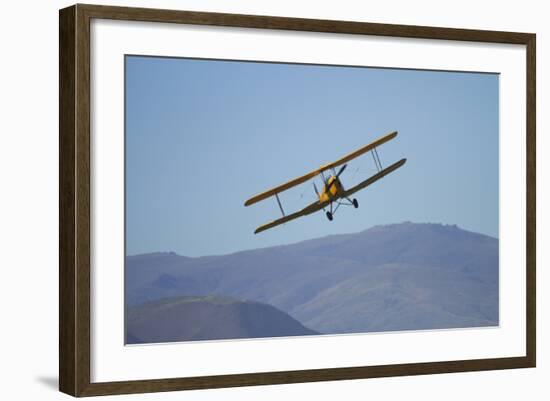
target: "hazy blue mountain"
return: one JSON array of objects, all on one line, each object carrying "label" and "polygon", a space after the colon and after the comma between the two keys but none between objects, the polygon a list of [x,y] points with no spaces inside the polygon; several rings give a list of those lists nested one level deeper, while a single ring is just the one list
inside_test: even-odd
[{"label": "hazy blue mountain", "polygon": [[251,301],[244,301],[226,297],[207,296],[203,297],[178,297],[159,300],[128,308],[126,319],[126,344],[205,340],[312,335],[317,333],[308,329],[287,314],[269,305]]},{"label": "hazy blue mountain", "polygon": [[288,245],[240,252],[228,255],[190,258],[170,253],[159,253],[126,257],[126,296],[129,306],[163,298],[178,296],[201,296],[211,294],[266,303],[284,311],[307,327],[322,333],[332,333],[483,326],[498,325],[498,239],[463,230],[453,225],[403,223],[376,227],[355,234],[335,235]]}]

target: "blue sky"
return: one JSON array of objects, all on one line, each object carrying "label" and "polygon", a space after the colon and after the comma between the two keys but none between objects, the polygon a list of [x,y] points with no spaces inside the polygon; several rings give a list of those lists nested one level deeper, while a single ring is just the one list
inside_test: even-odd
[{"label": "blue sky", "polygon": [[[126,56],[126,253],[130,255],[158,251],[172,251],[188,256],[220,254],[299,241],[331,234],[361,231],[375,225],[407,221],[455,224],[464,229],[498,237],[498,131],[498,75],[491,74],[205,60]],[[399,130],[398,137],[377,149],[384,167],[406,156],[408,162],[400,169],[355,195],[360,205],[359,209],[341,207],[331,223],[321,211],[254,236],[255,227],[281,216],[275,198],[247,207],[242,204],[251,196],[330,162],[386,133]],[[341,177],[344,186],[349,187],[375,173],[375,165],[369,153],[350,163]],[[286,212],[294,211],[315,200],[313,185],[309,182],[280,195]]]}]

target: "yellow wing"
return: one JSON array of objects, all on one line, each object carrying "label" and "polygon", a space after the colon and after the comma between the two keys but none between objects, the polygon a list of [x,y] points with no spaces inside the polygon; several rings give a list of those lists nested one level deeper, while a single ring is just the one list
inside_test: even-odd
[{"label": "yellow wing", "polygon": [[258,202],[288,189],[298,185],[307,181],[313,178],[318,175],[321,171],[314,171],[300,177],[294,179],[284,184],[278,186],[269,190],[252,197],[245,202],[245,206],[248,206]]},{"label": "yellow wing", "polygon": [[265,224],[257,228],[254,233],[256,234],[279,225],[303,216],[309,215],[322,209],[331,202],[321,202],[317,201],[312,203],[301,210]]},{"label": "yellow wing", "polygon": [[383,144],[396,137],[399,132],[395,131],[381,137],[374,141],[348,154],[340,159],[336,161],[322,166],[318,171],[319,173],[328,169],[334,168],[347,162],[365,153],[378,146]]},{"label": "yellow wing", "polygon": [[396,137],[398,133],[395,131],[381,137],[374,141],[350,153],[334,162],[323,165],[318,169],[302,176],[294,179],[250,198],[245,202],[245,206],[251,205],[286,190],[305,182],[315,177],[319,174],[329,169],[334,168],[347,162],[392,139]]},{"label": "yellow wing", "polygon": [[404,158],[395,163],[380,171],[376,174],[372,176],[353,187],[345,191],[340,197],[348,197],[360,190],[372,184],[386,175],[392,172],[406,163],[406,159]]}]

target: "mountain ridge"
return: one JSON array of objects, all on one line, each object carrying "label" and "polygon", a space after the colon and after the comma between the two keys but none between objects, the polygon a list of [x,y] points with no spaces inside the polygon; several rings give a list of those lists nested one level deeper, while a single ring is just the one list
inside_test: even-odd
[{"label": "mountain ridge", "polygon": [[378,224],[357,232],[348,233],[330,234],[320,237],[307,239],[291,243],[263,247],[257,248],[245,249],[227,253],[209,255],[191,256],[179,254],[174,250],[139,253],[125,256],[127,258],[165,256],[174,256],[189,259],[197,259],[229,256],[237,254],[260,251],[270,249],[282,248],[290,246],[332,239],[341,239],[382,229],[390,229],[393,227],[409,225],[416,226],[423,226],[447,228],[457,229],[470,234],[484,238],[498,240],[498,238],[486,234],[480,233],[462,228],[455,224],[433,223],[418,223],[409,221],[405,221],[400,223]]},{"label": "mountain ridge", "polygon": [[[498,324],[498,239],[461,229],[455,225],[407,222],[396,224],[372,227],[354,234],[340,234],[302,241],[294,244],[238,252],[226,255],[191,258],[171,253],[136,255],[127,257],[126,288],[126,301],[131,306],[161,298],[187,295],[199,296],[206,295],[227,296],[269,304],[286,313],[310,329],[324,333],[363,332],[393,330],[485,326]],[[373,283],[384,283],[375,291],[366,289]]]}]

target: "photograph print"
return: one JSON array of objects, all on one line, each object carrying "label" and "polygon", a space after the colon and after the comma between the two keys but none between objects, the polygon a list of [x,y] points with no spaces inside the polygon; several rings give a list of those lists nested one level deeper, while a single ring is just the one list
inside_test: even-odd
[{"label": "photograph print", "polygon": [[126,55],[125,68],[125,345],[174,342],[238,340],[429,330],[452,330],[499,327],[499,75],[494,73],[427,70]]}]

